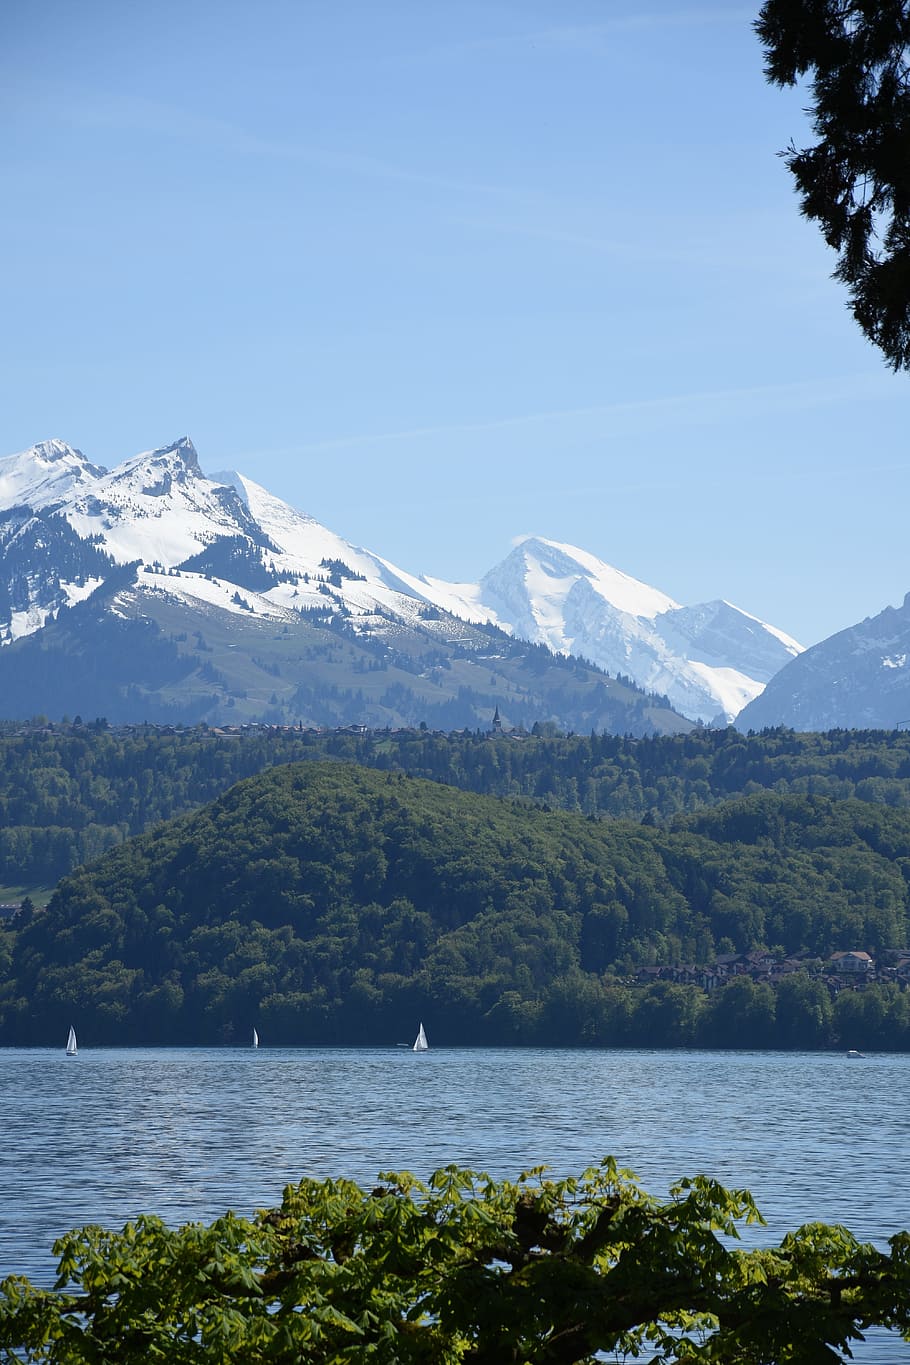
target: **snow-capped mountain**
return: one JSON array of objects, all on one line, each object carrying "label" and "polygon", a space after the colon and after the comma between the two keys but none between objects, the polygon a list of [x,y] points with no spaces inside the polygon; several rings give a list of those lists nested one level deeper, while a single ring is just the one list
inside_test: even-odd
[{"label": "snow-capped mountain", "polygon": [[743,711],[736,724],[743,730],[782,725],[798,730],[861,729],[893,729],[910,723],[910,593],[899,607],[887,607],[881,612],[814,645],[787,666],[771,682],[765,692]]},{"label": "snow-capped mountain", "polygon": [[[58,439],[0,461],[0,645],[10,645],[42,632],[67,608],[104,596],[107,619],[169,621],[173,639],[182,642],[192,622],[206,618],[290,634],[307,627],[339,626],[345,640],[368,651],[382,640],[386,664],[347,662],[362,673],[388,666],[389,650],[406,673],[430,680],[447,695],[467,686],[441,658],[425,669],[434,648],[483,654],[491,629],[563,656],[578,656],[646,691],[666,696],[681,715],[710,722],[731,719],[800,648],[793,640],[723,601],[688,608],[577,548],[542,539],[528,538],[475,586],[415,575],[348,541],[235,470],[204,475],[192,442],[185,437],[168,446],[142,453],[107,471]],[[401,647],[404,636],[421,641],[419,669]],[[211,661],[196,661],[204,676],[217,670]],[[610,723],[622,726],[618,710]]]},{"label": "snow-capped mountain", "polygon": [[[101,552],[114,564],[138,563],[143,572],[142,585],[186,601],[194,600],[285,621],[295,619],[301,610],[350,612],[360,617],[389,611],[415,620],[431,600],[409,577],[369,552],[359,549],[236,472],[204,476],[193,444],[186,436],[171,445],[136,455],[110,471],[90,464],[80,452],[55,440],[0,461],[0,510],[18,508],[23,522],[38,516],[74,534],[76,542]],[[7,642],[41,626],[56,608],[76,602],[102,580],[97,574],[84,582],[50,591],[39,575],[31,578],[30,618],[20,612],[17,622],[0,623],[0,638]],[[247,590],[243,607],[233,600],[239,588]]]},{"label": "snow-capped mountain", "polygon": [[667,696],[674,707],[691,718],[708,722],[729,721],[762,690],[771,677],[802,650],[797,641],[723,600],[685,608],[664,593],[638,581],[577,547],[529,536],[475,586],[426,581],[428,587],[471,620],[488,619],[518,637],[545,644],[555,652],[583,656],[613,674],[626,674],[648,690]]}]

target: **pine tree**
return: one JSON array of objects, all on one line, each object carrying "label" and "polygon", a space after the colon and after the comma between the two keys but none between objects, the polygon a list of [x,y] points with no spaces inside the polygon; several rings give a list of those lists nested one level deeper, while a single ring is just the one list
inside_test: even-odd
[{"label": "pine tree", "polygon": [[766,0],[754,25],[765,50],[767,79],[778,87],[793,86],[808,77],[814,130],[820,141],[799,151],[792,142],[782,155],[795,180],[803,215],[819,224],[826,243],[839,254],[834,276],[847,286],[853,315],[867,337],[882,351],[891,369],[910,369],[910,66],[910,4],[905,0]]}]

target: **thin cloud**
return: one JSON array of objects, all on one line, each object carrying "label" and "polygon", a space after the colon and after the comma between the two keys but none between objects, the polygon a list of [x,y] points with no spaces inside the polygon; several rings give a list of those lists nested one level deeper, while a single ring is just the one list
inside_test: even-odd
[{"label": "thin cloud", "polygon": [[[488,214],[450,216],[449,222],[478,232],[550,243],[568,248],[572,253],[584,252],[638,264],[677,266],[705,268],[716,274],[725,269],[781,274],[780,251],[768,245],[769,224],[788,233],[788,241],[803,242],[793,230],[793,213],[767,214],[761,224],[756,224],[754,215],[716,215],[709,222],[699,225],[701,242],[690,232],[685,236],[693,245],[675,246],[678,230],[664,240],[646,236],[653,224],[647,223],[636,237],[621,237],[595,232],[590,233],[546,224],[541,217],[545,211],[564,208],[554,197],[538,200],[531,214],[521,202],[515,205],[523,210],[521,218],[494,217]],[[814,254],[810,262],[799,270],[808,281],[818,278]],[[744,250],[744,233],[748,233],[748,250]],[[794,272],[799,266],[791,261],[790,268]]]},{"label": "thin cloud", "polygon": [[892,377],[871,372],[838,377],[775,385],[756,386],[671,395],[611,404],[547,410],[481,421],[422,426],[354,434],[265,451],[252,451],[226,457],[234,461],[265,457],[282,458],[454,435],[475,435],[589,419],[606,425],[613,419],[637,419],[641,425],[658,426],[698,425],[750,414],[802,410],[857,401],[878,401],[898,394]]},{"label": "thin cloud", "polygon": [[592,24],[575,24],[555,25],[526,34],[526,41],[553,46],[590,49],[592,41],[618,33],[702,27],[739,25],[750,22],[755,14],[745,7],[733,9],[728,6],[723,8],[705,7],[679,11],[655,11],[617,16]]},{"label": "thin cloud", "polygon": [[750,24],[754,18],[754,9],[723,7],[701,7],[672,12],[654,11],[617,16],[590,24],[559,24],[533,29],[502,33],[427,47],[417,51],[402,53],[392,60],[416,61],[529,47],[557,51],[577,51],[589,54],[600,49],[605,41],[613,36],[625,33],[716,26],[741,26]]},{"label": "thin cloud", "polygon": [[295,162],[364,178],[442,189],[460,194],[478,194],[495,198],[512,197],[514,190],[503,184],[467,181],[415,169],[378,158],[340,149],[262,137],[226,120],[198,114],[177,106],[136,96],[95,96],[88,98],[82,90],[71,100],[56,87],[46,91],[47,98],[42,100],[45,111],[55,103],[68,124],[78,123],[86,127],[124,129],[193,142],[238,156]]},{"label": "thin cloud", "polygon": [[[682,491],[691,486],[681,478],[657,478],[634,482],[618,483],[612,477],[594,482],[571,484],[555,489],[551,481],[522,485],[521,496],[523,502],[530,498],[545,499],[548,507],[558,504],[573,504],[582,498],[587,504],[593,499],[609,498],[614,502],[621,497],[641,498],[671,491]],[[431,510],[438,505],[438,498],[430,493],[420,496],[403,489],[395,495],[395,509]],[[516,493],[512,488],[485,490],[484,502],[487,507],[500,506],[514,510],[516,505]],[[450,511],[455,508],[477,509],[477,491],[446,494],[446,508]],[[375,502],[365,501],[354,497],[345,499],[345,508],[347,513],[375,510]],[[512,547],[543,532],[534,532],[510,538]]]}]

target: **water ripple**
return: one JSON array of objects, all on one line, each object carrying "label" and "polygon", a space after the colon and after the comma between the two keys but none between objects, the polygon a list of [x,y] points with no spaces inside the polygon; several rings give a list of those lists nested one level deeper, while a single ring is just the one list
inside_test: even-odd
[{"label": "water ripple", "polygon": [[[558,1174],[577,1173],[608,1153],[638,1173],[646,1189],[663,1194],[675,1178],[703,1171],[729,1185],[750,1187],[769,1225],[757,1239],[777,1239],[788,1229],[814,1219],[845,1223],[860,1239],[877,1241],[910,1224],[910,1191],[903,1177],[910,1127],[910,1056],[884,1055],[857,1061],[826,1054],[571,1051],[565,1050],[434,1050],[416,1057],[409,1050],[287,1049],[86,1050],[68,1060],[60,1051],[0,1049],[0,1276],[16,1271],[45,1284],[53,1278],[52,1241],[65,1230],[91,1222],[117,1227],[144,1210],[157,1212],[171,1222],[212,1218],[230,1207],[245,1213],[277,1203],[284,1185],[305,1176],[347,1176],[369,1185],[381,1170],[408,1169],[423,1177],[451,1161],[507,1177],[544,1161]],[[907,1348],[877,1338],[856,1354],[862,1361],[891,1360]]]}]

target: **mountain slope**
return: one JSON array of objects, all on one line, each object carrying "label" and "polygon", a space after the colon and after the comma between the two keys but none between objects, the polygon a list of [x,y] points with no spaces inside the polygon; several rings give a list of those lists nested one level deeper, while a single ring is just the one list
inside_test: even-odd
[{"label": "mountain slope", "polygon": [[181,571],[151,573],[122,566],[91,597],[0,652],[0,705],[7,716],[80,714],[87,719],[102,715],[112,722],[239,724],[256,720],[270,724],[404,726],[428,725],[432,729],[489,729],[497,706],[506,726],[530,728],[544,720],[568,730],[639,734],[686,733],[693,725],[662,701],[576,660],[564,659],[486,626],[473,626],[434,610],[431,619],[409,623],[389,613],[352,619],[332,605],[296,611],[228,581]]},{"label": "mountain slope", "polygon": [[743,710],[736,723],[741,730],[783,725],[798,730],[820,730],[838,728],[891,729],[910,721],[910,593],[899,608],[890,608],[813,646],[784,668],[769,684],[764,693]]}]

